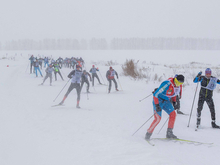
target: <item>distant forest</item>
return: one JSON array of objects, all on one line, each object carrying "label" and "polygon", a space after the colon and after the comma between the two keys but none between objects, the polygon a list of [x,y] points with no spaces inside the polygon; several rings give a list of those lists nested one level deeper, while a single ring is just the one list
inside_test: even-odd
[{"label": "distant forest", "polygon": [[40,41],[30,39],[16,40],[8,41],[4,43],[0,43],[0,50],[220,50],[220,39],[198,38],[185,38],[181,37],[175,38],[164,38],[115,38],[107,42],[106,38],[93,38],[89,40],[83,39],[80,40],[76,39],[50,39],[38,40]]}]

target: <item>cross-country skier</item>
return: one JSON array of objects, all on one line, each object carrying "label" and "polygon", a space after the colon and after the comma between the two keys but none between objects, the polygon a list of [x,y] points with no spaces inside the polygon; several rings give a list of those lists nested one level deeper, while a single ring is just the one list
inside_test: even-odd
[{"label": "cross-country skier", "polygon": [[92,81],[91,75],[87,72],[85,71],[87,70],[83,70],[82,79],[81,86],[81,90],[82,90],[84,82],[87,84],[87,93],[91,93],[89,91],[90,84],[88,79],[88,75],[90,77],[90,81]]},{"label": "cross-country skier", "polygon": [[46,71],[45,69],[46,75],[43,81],[44,82],[40,84],[43,85],[45,81],[49,76],[50,80],[50,86],[52,86],[52,74],[54,71],[54,69],[51,63],[46,69]]},{"label": "cross-country skier", "polygon": [[61,105],[62,105],[69,94],[74,88],[76,88],[77,94],[77,103],[76,108],[80,108],[79,104],[80,100],[80,95],[81,89],[80,84],[82,73],[82,71],[81,71],[79,66],[77,64],[76,69],[76,70],[71,71],[69,75],[68,74],[68,78],[69,78],[73,79],[71,80],[71,84],[68,89],[67,93],[65,94],[63,100],[58,104]]},{"label": "cross-country skier", "polygon": [[[176,110],[177,114],[185,114],[181,111],[180,110],[180,100],[182,96],[182,85],[180,85],[180,92],[178,96],[177,94],[176,98],[172,97],[174,98],[171,98],[172,103],[175,110]],[[177,76],[176,74],[174,78]]]},{"label": "cross-country skier", "polygon": [[96,72],[100,70],[97,68],[96,69],[94,64],[90,70],[90,73],[92,73],[92,84],[94,87],[94,79],[96,76],[97,80],[98,78],[99,84],[103,84],[100,82],[100,80]]},{"label": "cross-country skier", "polygon": [[36,59],[36,62],[35,60],[34,65],[36,77],[38,77],[38,76],[37,72],[38,70],[41,75],[42,78],[43,76],[40,70],[39,65],[38,59]]},{"label": "cross-country skier", "polygon": [[204,103],[206,100],[206,102],[209,107],[211,113],[211,117],[212,121],[211,124],[213,128],[220,128],[220,126],[216,125],[215,121],[216,119],[215,113],[215,109],[214,102],[212,97],[213,95],[213,91],[216,87],[216,84],[220,84],[220,80],[215,77],[211,76],[211,69],[209,68],[208,67],[205,71],[205,76],[202,76],[202,72],[199,72],[197,76],[195,78],[193,82],[196,83],[200,82],[201,86],[200,92],[199,95],[198,105],[197,112],[197,128],[198,128],[201,122],[201,112],[203,108]]},{"label": "cross-country skier", "polygon": [[30,75],[32,72],[32,66],[34,69],[34,61],[35,59],[33,55],[31,55],[30,59],[29,57],[30,63]]},{"label": "cross-country skier", "polygon": [[153,104],[154,116],[154,120],[151,125],[147,131],[145,138],[147,140],[149,140],[155,128],[159,123],[161,119],[162,114],[162,110],[164,110],[169,116],[168,128],[167,131],[166,138],[172,138],[177,139],[177,136],[174,135],[173,132],[174,125],[176,117],[176,113],[173,107],[171,101],[170,103],[170,98],[172,98],[179,94],[180,90],[180,84],[181,86],[184,82],[184,76],[182,75],[178,75],[174,78],[170,78],[167,80],[161,83],[161,85],[156,89],[155,90],[153,94]]},{"label": "cross-country skier", "polygon": [[115,86],[115,90],[118,91],[118,86],[114,76],[116,75],[118,80],[118,75],[116,71],[111,67],[110,67],[106,74],[106,77],[109,82],[109,86],[108,93],[110,93],[112,84],[112,80],[114,82]]},{"label": "cross-country skier", "polygon": [[57,74],[59,74],[62,80],[64,80],[61,74],[60,69],[62,68],[60,66],[56,61],[53,65],[54,69],[55,79],[56,82],[57,80]]}]

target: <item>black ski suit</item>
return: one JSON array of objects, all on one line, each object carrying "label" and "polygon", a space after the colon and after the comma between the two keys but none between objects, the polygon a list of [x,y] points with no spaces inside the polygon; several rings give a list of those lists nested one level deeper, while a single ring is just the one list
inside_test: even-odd
[{"label": "black ski suit", "polygon": [[84,81],[87,85],[87,92],[89,92],[89,88],[90,86],[88,78],[88,75],[90,77],[90,81],[92,81],[91,75],[90,75],[87,71],[85,75],[83,72],[82,77],[81,86],[81,90],[82,90],[84,83]]},{"label": "black ski suit", "polygon": [[[203,107],[205,100],[210,110],[211,114],[211,119],[214,120],[216,119],[215,114],[215,108],[212,96],[213,96],[213,90],[215,89],[209,90],[211,89],[207,89],[208,86],[210,82],[211,78],[215,78],[216,77],[212,77],[212,75],[210,79],[209,79],[205,76],[197,76],[196,78],[195,76],[194,83],[202,82],[201,83],[201,88],[199,94],[198,106],[197,111],[197,117],[200,118],[201,116],[201,112],[203,108]],[[220,84],[220,80],[218,79],[216,79],[215,85],[216,83]],[[198,126],[201,123],[197,123]]]}]

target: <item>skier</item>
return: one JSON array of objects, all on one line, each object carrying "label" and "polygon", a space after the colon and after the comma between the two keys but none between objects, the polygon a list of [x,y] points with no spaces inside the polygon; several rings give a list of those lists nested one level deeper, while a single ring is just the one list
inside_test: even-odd
[{"label": "skier", "polygon": [[[176,98],[173,98],[175,97],[171,98],[171,101],[175,110],[176,110],[177,114],[185,114],[181,111],[180,110],[180,100],[182,96],[182,85],[180,85],[180,92],[178,96],[177,94]],[[174,78],[177,76],[176,74]]]},{"label": "skier", "polygon": [[42,78],[43,76],[40,70],[39,65],[38,59],[36,59],[36,62],[35,60],[34,65],[36,77],[38,77],[38,76],[37,72],[38,70],[41,75]]},{"label": "skier", "polygon": [[57,81],[57,73],[58,73],[63,81],[64,81],[64,80],[61,74],[60,69],[62,68],[60,66],[56,61],[53,66],[54,67],[55,81]]},{"label": "skier", "polygon": [[91,93],[89,91],[89,87],[90,85],[88,79],[88,75],[90,77],[90,81],[92,81],[91,75],[87,72],[85,71],[87,70],[84,70],[82,76],[81,89],[82,90],[84,82],[87,84],[87,93]]},{"label": "skier", "polygon": [[116,91],[120,91],[118,89],[117,83],[114,77],[116,74],[118,80],[118,75],[116,71],[111,67],[110,67],[106,74],[106,77],[109,82],[109,86],[108,93],[110,93],[112,84],[112,80],[114,82]]},{"label": "skier", "polygon": [[216,84],[220,84],[220,80],[215,77],[211,76],[211,69],[209,68],[208,67],[205,71],[205,76],[202,76],[202,72],[199,72],[197,76],[195,78],[193,82],[196,83],[200,82],[201,86],[200,92],[199,95],[198,105],[197,112],[197,128],[198,128],[201,122],[201,112],[203,108],[204,103],[206,100],[206,102],[209,107],[211,113],[211,117],[212,121],[211,124],[213,128],[220,128],[220,126],[216,125],[215,120],[216,119],[215,114],[215,108],[212,96],[213,96],[213,91],[216,87]]},{"label": "skier", "polygon": [[32,72],[32,66],[34,69],[34,61],[35,59],[33,55],[31,55],[30,59],[29,57],[30,63],[30,75]]},{"label": "skier", "polygon": [[46,75],[43,81],[44,82],[40,84],[43,85],[45,81],[49,76],[50,80],[50,86],[52,86],[52,74],[54,71],[54,69],[51,63],[46,69],[46,71],[45,69]]},{"label": "skier", "polygon": [[167,131],[166,138],[172,138],[177,139],[177,135],[176,137],[173,133],[173,131],[176,115],[176,113],[173,107],[171,101],[170,103],[170,98],[174,97],[179,94],[180,90],[180,84],[181,86],[184,82],[184,76],[182,75],[178,75],[174,78],[170,78],[167,80],[161,83],[161,84],[158,89],[157,87],[153,93],[153,104],[154,116],[154,120],[151,125],[147,131],[145,138],[147,140],[149,140],[155,128],[159,123],[161,119],[162,113],[162,108],[169,116],[168,128]]},{"label": "skier", "polygon": [[76,108],[80,108],[79,104],[80,98],[80,93],[81,91],[80,84],[82,73],[82,71],[81,71],[79,66],[77,64],[76,69],[76,70],[71,71],[69,75],[68,74],[68,78],[69,78],[73,79],[71,80],[71,84],[68,89],[67,93],[65,94],[63,100],[58,104],[61,105],[62,105],[69,94],[74,88],[76,88],[77,94],[77,103]]},{"label": "skier", "polygon": [[44,68],[47,66],[45,65],[49,66],[49,59],[50,58],[46,57],[44,59]]},{"label": "skier", "polygon": [[97,68],[96,69],[94,64],[90,70],[90,73],[92,73],[92,84],[94,87],[94,79],[96,76],[97,80],[98,78],[99,84],[102,84],[100,81],[98,76],[96,72],[100,70]]}]

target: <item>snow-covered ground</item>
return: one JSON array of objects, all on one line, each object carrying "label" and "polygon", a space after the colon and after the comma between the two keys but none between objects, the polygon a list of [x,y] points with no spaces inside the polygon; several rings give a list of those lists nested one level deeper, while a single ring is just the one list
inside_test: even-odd
[{"label": "snow-covered ground", "polygon": [[[152,96],[140,102],[138,101],[152,93],[154,88],[159,86],[160,82],[154,79],[155,75],[162,76],[162,80],[179,73],[184,74],[187,82],[183,90],[183,96],[181,100],[181,110],[185,113],[190,114],[196,88],[196,84],[192,82],[193,77],[201,70],[203,74],[206,67],[213,69],[213,76],[219,76],[218,71],[220,67],[219,56],[220,51],[16,51],[6,52],[2,51],[0,54],[0,78],[1,103],[0,118],[0,164],[3,165],[147,165],[187,165],[191,164],[196,165],[208,165],[206,164],[218,165],[218,155],[220,151],[220,130],[212,129],[210,112],[205,102],[202,117],[201,129],[195,132],[196,114],[196,110],[198,98],[198,92],[197,92],[191,120],[189,128],[188,126],[189,116],[177,115],[174,132],[179,138],[203,142],[210,142],[214,143],[211,147],[207,145],[182,144],[170,142],[154,141],[155,146],[149,145],[144,139],[145,134],[153,119],[153,118],[147,123],[133,136],[132,135],[143,123],[151,117],[153,113],[152,106]],[[47,80],[43,86],[38,86],[42,81],[41,77],[36,78],[34,74],[29,74],[28,61],[28,54],[49,56],[56,57],[82,57],[86,63],[85,68],[88,71],[94,63],[100,70],[99,77],[102,82],[107,83],[105,75],[109,67],[105,65],[109,60],[118,63],[112,67],[120,74],[118,84],[121,91],[115,92],[113,83],[112,93],[107,94],[107,86],[99,85],[96,79],[94,88],[90,87],[91,94],[85,94],[85,83],[82,91],[80,105],[82,109],[76,109],[76,92],[74,89],[65,101],[65,106],[57,107],[50,107],[60,102],[68,88],[68,84],[57,99],[53,101],[69,79],[66,77],[71,70],[66,68],[61,69],[66,81],[62,81],[58,74],[58,81],[53,82],[53,86],[49,86],[49,80]],[[133,59],[138,62],[138,66],[148,68],[149,81],[143,80],[132,80],[131,78],[123,76],[121,66],[127,59]],[[168,117],[163,111],[163,116],[160,123],[156,128],[152,137],[165,137],[167,125],[157,134]],[[216,111],[217,124],[220,124],[220,113],[219,109],[220,105],[220,95],[219,88],[215,90],[213,98],[215,103]],[[15,56],[15,60],[7,59]],[[6,57],[6,53],[8,54],[6,60],[1,57]],[[45,76],[44,68],[42,72]]]}]

